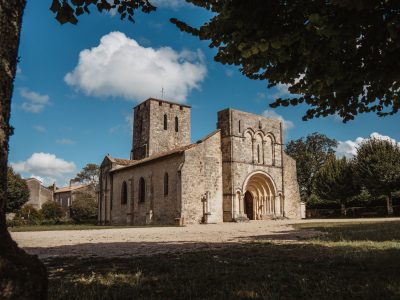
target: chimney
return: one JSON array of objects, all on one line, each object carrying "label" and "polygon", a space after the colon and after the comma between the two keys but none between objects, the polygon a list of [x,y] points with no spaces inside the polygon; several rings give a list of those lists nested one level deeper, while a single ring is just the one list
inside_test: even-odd
[{"label": "chimney", "polygon": [[54,181],[52,187],[53,192],[57,191],[56,190],[56,184]]}]

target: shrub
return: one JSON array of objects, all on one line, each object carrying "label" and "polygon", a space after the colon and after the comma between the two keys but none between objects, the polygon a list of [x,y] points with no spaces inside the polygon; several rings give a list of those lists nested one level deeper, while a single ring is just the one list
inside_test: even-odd
[{"label": "shrub", "polygon": [[71,217],[75,222],[80,223],[88,221],[92,221],[97,219],[97,202],[94,195],[90,193],[85,192],[81,192],[76,194],[75,198],[72,203],[71,210]]},{"label": "shrub", "polygon": [[64,210],[59,203],[58,203],[54,201],[46,201],[42,206],[41,212],[44,218],[48,220],[58,221],[59,220],[65,215],[65,211]]},{"label": "shrub", "polygon": [[14,221],[20,225],[35,225],[40,224],[43,218],[43,216],[40,211],[39,211],[32,206],[33,205],[27,204],[29,205],[24,205],[17,213],[15,218]]}]

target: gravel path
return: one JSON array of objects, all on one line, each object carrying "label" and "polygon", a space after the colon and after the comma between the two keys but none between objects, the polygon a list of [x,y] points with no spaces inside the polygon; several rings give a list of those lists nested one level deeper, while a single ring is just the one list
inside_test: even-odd
[{"label": "gravel path", "polygon": [[240,244],[260,240],[267,240],[280,243],[301,241],[302,239],[322,234],[313,230],[295,230],[291,224],[322,222],[369,222],[399,220],[394,218],[386,219],[326,220],[290,220],[268,221],[253,221],[245,223],[230,223],[199,225],[192,225],[184,227],[158,227],[124,228],[88,230],[54,231],[28,232],[13,232],[12,235],[19,245],[29,253],[38,255],[41,259],[60,256],[103,257],[116,257],[138,255],[150,255],[160,253],[171,253],[229,247],[234,244]]}]

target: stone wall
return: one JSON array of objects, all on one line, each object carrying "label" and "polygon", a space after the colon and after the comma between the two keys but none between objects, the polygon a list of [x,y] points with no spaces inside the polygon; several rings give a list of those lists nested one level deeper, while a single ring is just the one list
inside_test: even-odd
[{"label": "stone wall", "polygon": [[[177,154],[119,170],[111,173],[112,181],[112,189],[111,198],[112,206],[110,211],[111,217],[109,220],[112,224],[132,224],[136,225],[153,224],[174,224],[177,218],[180,218],[180,195],[177,190],[180,185],[178,174],[179,167],[183,161],[183,154]],[[139,182],[141,177],[145,180],[145,199],[142,203],[139,198]],[[128,199],[127,203],[123,204],[121,199],[122,185],[125,180],[127,185]],[[168,174],[168,195],[164,194],[164,179],[167,172]]]},{"label": "stone wall", "polygon": [[284,174],[285,196],[285,217],[297,219],[301,218],[300,213],[300,196],[299,187],[297,179],[296,165],[296,161],[285,153],[284,153],[283,157],[284,167]]},{"label": "stone wall", "polygon": [[53,200],[53,191],[46,188],[41,185],[40,181],[37,180],[33,178],[34,179],[28,179],[26,180],[30,193],[29,201],[24,205],[31,205],[36,209],[41,209],[42,205],[46,202],[52,200]]},{"label": "stone wall", "polygon": [[182,214],[185,223],[202,223],[200,222],[214,223],[223,222],[222,213],[222,161],[220,132],[216,131],[201,141],[196,146],[185,151],[185,161],[181,171],[182,185]]}]

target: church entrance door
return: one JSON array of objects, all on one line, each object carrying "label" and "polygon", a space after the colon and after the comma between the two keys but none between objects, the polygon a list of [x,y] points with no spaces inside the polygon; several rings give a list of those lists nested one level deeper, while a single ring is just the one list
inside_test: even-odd
[{"label": "church entrance door", "polygon": [[247,215],[248,219],[253,220],[254,218],[253,201],[253,197],[252,195],[248,190],[245,194],[244,200],[245,204],[245,214]]}]

